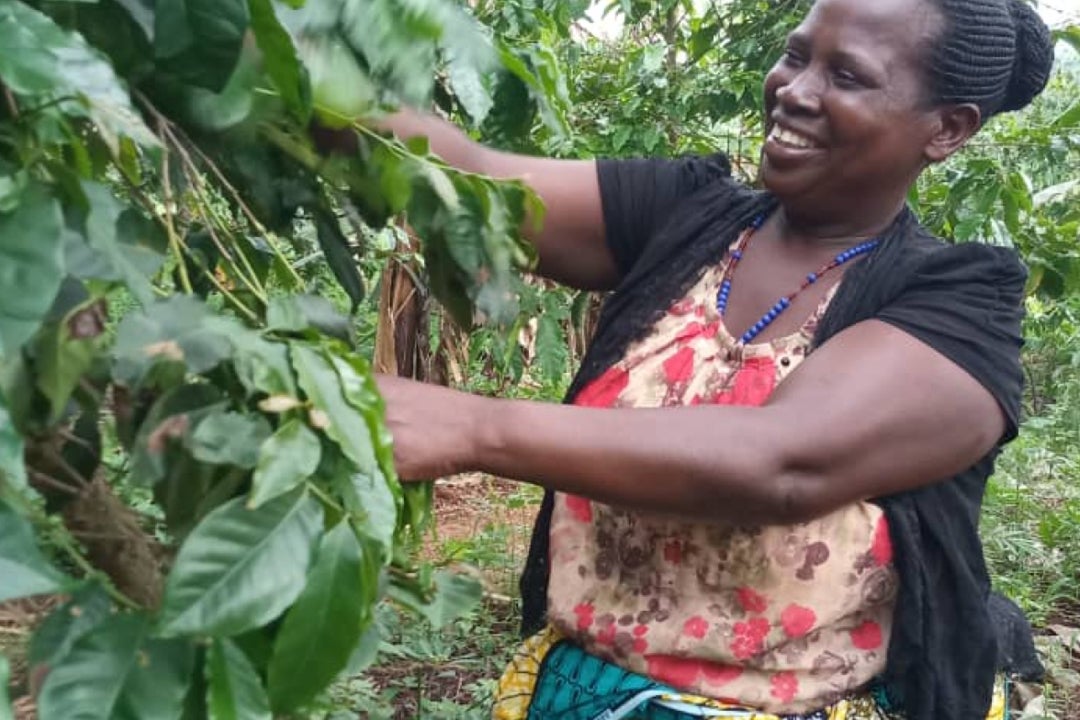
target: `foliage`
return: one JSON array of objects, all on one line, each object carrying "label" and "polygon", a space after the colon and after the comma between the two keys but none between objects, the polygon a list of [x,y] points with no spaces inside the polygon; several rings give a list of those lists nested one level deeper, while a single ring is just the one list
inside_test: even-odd
[{"label": "foliage", "polygon": [[[43,623],[32,643],[41,717],[267,717],[310,707],[340,672],[369,664],[378,644],[373,608],[383,598],[444,624],[477,600],[477,584],[415,562],[411,550],[429,518],[430,495],[398,484],[378,391],[352,321],[312,292],[326,287],[298,272],[309,257],[323,258],[353,310],[365,299],[364,263],[379,230],[406,215],[418,234],[430,288],[460,324],[515,322],[520,277],[534,260],[519,231],[527,215],[540,222],[543,208],[526,186],[455,171],[430,154],[423,139],[402,143],[354,122],[403,102],[425,105],[441,94],[508,137],[537,113],[558,132],[564,126],[556,75],[543,62],[525,62],[540,51],[492,41],[482,27],[448,0],[224,0],[101,0],[95,3],[0,2],[0,330],[0,600],[62,591],[72,597]],[[499,92],[514,83],[525,99],[513,117],[489,117]]]}]

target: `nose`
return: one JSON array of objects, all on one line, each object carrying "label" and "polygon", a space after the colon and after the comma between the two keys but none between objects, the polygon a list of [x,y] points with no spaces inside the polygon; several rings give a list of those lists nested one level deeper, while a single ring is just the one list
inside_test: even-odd
[{"label": "nose", "polygon": [[776,98],[786,112],[793,114],[815,114],[821,110],[821,97],[824,90],[824,83],[820,74],[808,67],[795,74],[776,90]]}]

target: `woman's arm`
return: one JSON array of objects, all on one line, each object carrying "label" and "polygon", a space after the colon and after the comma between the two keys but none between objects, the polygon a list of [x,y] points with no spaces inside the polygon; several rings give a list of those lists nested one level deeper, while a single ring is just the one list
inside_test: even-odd
[{"label": "woman's arm", "polygon": [[1005,429],[1004,414],[991,393],[967,372],[924,343],[884,322],[866,321],[846,330],[817,350],[779,388],[765,407],[705,406],[648,410],[604,410],[541,403],[485,399],[405,381],[381,379],[399,470],[405,479],[429,478],[466,470],[480,470],[635,510],[738,524],[791,524],[821,516],[852,502],[895,493],[947,478],[973,465],[995,445]]},{"label": "woman's arm", "polygon": [[542,227],[537,233],[530,220],[526,220],[524,231],[537,248],[540,262],[539,274],[575,288],[593,290],[612,289],[620,278],[615,261],[607,246],[595,161],[536,158],[498,151],[476,143],[449,122],[410,110],[403,110],[378,123],[402,139],[418,136],[427,136],[432,151],[453,167],[499,179],[520,179],[533,188],[544,202],[546,211]]}]

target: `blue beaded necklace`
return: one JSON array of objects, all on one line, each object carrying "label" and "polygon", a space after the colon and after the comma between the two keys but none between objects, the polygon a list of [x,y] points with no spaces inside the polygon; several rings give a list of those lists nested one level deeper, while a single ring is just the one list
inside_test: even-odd
[{"label": "blue beaded necklace", "polygon": [[[815,272],[809,273],[798,289],[786,296],[781,297],[762,317],[743,334],[739,341],[743,345],[749,344],[787,309],[801,292],[817,282],[823,275],[836,268],[871,251],[879,244],[879,240],[871,240],[854,246],[841,252]],[[765,215],[758,215],[729,250],[729,259],[717,295],[716,307],[721,317],[724,317],[729,299],[735,270],[743,256],[752,236],[765,222]]]}]

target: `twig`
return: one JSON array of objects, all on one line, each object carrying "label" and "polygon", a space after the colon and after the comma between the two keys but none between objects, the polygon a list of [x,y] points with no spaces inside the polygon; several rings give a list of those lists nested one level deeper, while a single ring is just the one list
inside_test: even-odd
[{"label": "twig", "polygon": [[256,231],[267,240],[276,257],[292,276],[293,280],[299,285],[304,285],[304,280],[294,268],[279,246],[279,239],[265,227],[243,199],[235,188],[228,180],[217,165],[206,155],[198,145],[192,144],[193,149],[219,182],[228,190],[233,200],[252,224]]},{"label": "twig", "polygon": [[[242,251],[237,250],[235,254],[240,256],[240,264],[233,258],[233,254],[219,238],[214,225],[223,226],[218,217],[211,218],[207,208],[212,206],[210,200],[206,194],[197,170],[185,162],[184,167],[184,174],[197,193],[199,201],[196,206],[198,212],[206,224],[208,232],[212,241],[222,256],[228,259],[247,288],[251,292],[265,304],[267,300],[265,290],[258,281],[257,275]],[[244,274],[249,272],[250,278]]]},{"label": "twig", "polygon": [[63,550],[71,561],[87,576],[103,580],[102,585],[109,596],[117,603],[129,609],[138,610],[140,606],[117,589],[107,575],[90,563],[75,546],[70,536],[65,532],[54,533],[53,542]]},{"label": "twig", "polygon": [[66,428],[61,428],[56,431],[59,436],[65,440],[88,450],[94,451],[96,449],[86,440],[76,435]]},{"label": "twig", "polygon": [[87,488],[91,483],[79,472],[69,464],[57,450],[50,448],[45,454],[46,459],[55,464],[67,474],[70,479],[75,481],[80,488]]},{"label": "twig", "polygon": [[178,127],[174,125],[154,107],[146,97],[140,93],[138,97],[141,104],[159,121],[159,126],[164,128],[167,135],[171,137],[176,148],[192,167],[197,167],[187,152],[188,145],[214,176],[231,194],[233,200],[259,233],[265,238],[279,260],[288,270],[298,284],[303,285],[304,281],[292,267],[289,261],[281,251],[276,238],[261,222],[255,214],[243,200],[240,194],[228,180],[214,161]]},{"label": "twig", "polygon": [[[172,207],[175,203],[169,173],[169,153],[167,148],[162,154],[162,181],[164,197],[164,208],[166,232],[168,236],[170,248],[174,255],[178,266],[178,273],[182,289],[188,294],[193,294],[193,287],[187,269],[182,247],[173,222]],[[159,120],[159,128],[164,126]]]},{"label": "twig", "polygon": [[20,117],[20,113],[17,102],[12,92],[8,86],[4,83],[3,88],[3,93],[8,110],[13,119],[17,121]]},{"label": "twig", "polygon": [[75,487],[69,485],[48,475],[30,468],[31,477],[34,483],[38,483],[57,491],[62,492],[71,496],[77,496],[81,494],[81,490]]}]

